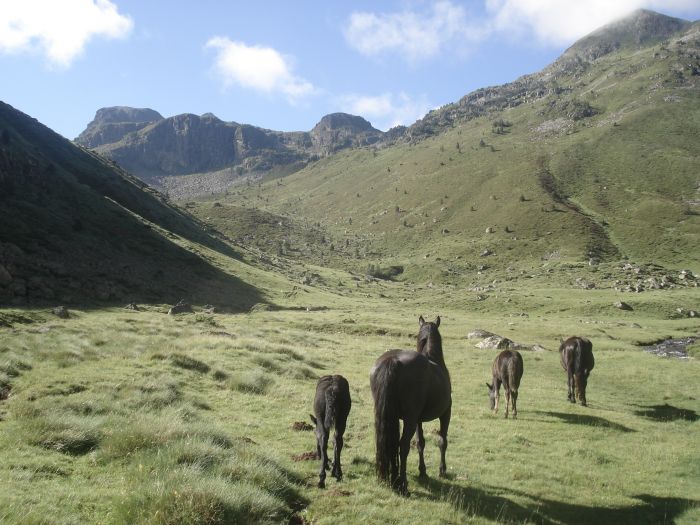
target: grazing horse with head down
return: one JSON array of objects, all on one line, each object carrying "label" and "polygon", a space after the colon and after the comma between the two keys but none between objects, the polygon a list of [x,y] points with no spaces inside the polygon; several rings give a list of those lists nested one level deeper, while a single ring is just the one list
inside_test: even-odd
[{"label": "grazing horse with head down", "polygon": [[559,350],[562,368],[567,372],[568,380],[568,400],[575,404],[577,396],[582,406],[586,406],[586,392],[587,380],[590,373],[594,366],[594,359],[592,351],[592,344],[588,339],[580,337],[571,337],[562,342]]},{"label": "grazing horse with head down", "polygon": [[505,418],[508,418],[509,410],[509,406],[512,402],[513,419],[517,418],[517,404],[518,390],[523,373],[523,360],[521,354],[514,350],[503,350],[495,359],[492,365],[492,369],[493,385],[485,383],[489,390],[489,397],[492,410],[496,413],[498,409],[498,403],[500,395],[500,386],[503,384],[506,401]]},{"label": "grazing horse with head down", "polygon": [[347,418],[351,408],[351,401],[348,381],[342,375],[327,375],[320,378],[317,384],[314,406],[315,416],[311,414],[311,420],[316,426],[315,430],[318,456],[321,461],[318,488],[325,488],[326,469],[329,470],[327,451],[328,441],[331,428],[335,426],[334,443],[334,458],[331,475],[339,481],[342,479],[342,473],[340,457],[343,446],[343,436],[346,426]]},{"label": "grazing horse with head down", "polygon": [[[420,328],[417,340],[417,352],[406,350],[389,350],[378,358],[370,372],[370,383],[375,405],[376,472],[381,481],[389,482],[393,489],[408,496],[406,470],[406,462],[412,438],[417,428],[418,434],[417,445],[419,456],[419,471],[421,478],[426,476],[424,457],[425,440],[421,423],[440,418],[439,445],[441,456],[439,473],[442,478],[446,475],[445,457],[452,402],[450,377],[443,357],[441,337],[439,332],[440,316],[433,322],[426,322],[421,315],[419,319]],[[403,420],[403,431],[399,439],[399,420]]]}]

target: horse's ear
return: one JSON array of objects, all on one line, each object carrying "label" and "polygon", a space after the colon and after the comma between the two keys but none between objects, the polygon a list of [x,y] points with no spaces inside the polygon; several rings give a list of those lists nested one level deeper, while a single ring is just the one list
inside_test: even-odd
[{"label": "horse's ear", "polygon": [[492,385],[491,385],[487,382],[486,381],[486,385],[490,391],[491,389],[492,391]]},{"label": "horse's ear", "polygon": [[419,316],[419,325],[422,326],[425,322],[424,318],[421,316],[423,315]]},{"label": "horse's ear", "polygon": [[312,422],[313,422],[314,425],[317,425],[317,421],[314,415],[310,414],[309,413]]},{"label": "horse's ear", "polygon": [[439,327],[441,319],[440,320],[440,316],[437,316],[435,322],[436,327]]}]

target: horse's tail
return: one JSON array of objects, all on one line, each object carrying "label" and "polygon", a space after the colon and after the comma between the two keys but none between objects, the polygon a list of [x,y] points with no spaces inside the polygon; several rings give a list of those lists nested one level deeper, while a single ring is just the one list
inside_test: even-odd
[{"label": "horse's tail", "polygon": [[578,337],[575,341],[574,354],[574,373],[578,374],[583,372],[582,361],[582,356],[584,352],[584,348],[583,341]]},{"label": "horse's tail", "polygon": [[325,391],[325,395],[326,407],[324,425],[327,429],[332,428],[335,424],[337,418],[338,406],[338,386],[334,381]]},{"label": "horse's tail", "polygon": [[401,365],[397,360],[393,359],[384,360],[376,369],[371,379],[371,384],[375,407],[376,468],[378,477],[381,481],[394,483],[390,477],[395,475],[398,464],[399,440],[399,426],[398,399],[396,388],[397,372]]}]

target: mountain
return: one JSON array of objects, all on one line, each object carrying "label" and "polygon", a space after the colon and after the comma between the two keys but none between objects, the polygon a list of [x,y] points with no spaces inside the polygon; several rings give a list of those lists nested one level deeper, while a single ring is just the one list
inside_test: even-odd
[{"label": "mountain", "polygon": [[458,122],[475,118],[540,100],[557,98],[562,101],[561,114],[573,113],[574,118],[586,116],[591,110],[585,101],[566,102],[566,98],[573,94],[571,80],[577,80],[594,66],[597,60],[615,51],[626,51],[631,53],[639,49],[653,45],[692,29],[693,23],[646,10],[637,10],[628,16],[602,27],[579,40],[564,52],[553,64],[536,73],[522,76],[513,82],[502,85],[482,88],[466,95],[457,102],[432,111],[411,126],[397,139],[413,141],[420,140],[450,128]]},{"label": "mountain", "polygon": [[[402,278],[419,282],[443,281],[461,285],[491,279],[508,279],[574,264],[618,263],[620,269],[629,261],[700,270],[700,99],[700,26],[643,10],[597,31],[579,41],[549,67],[505,85],[479,89],[435,111],[383,143],[383,147],[340,151],[288,176],[207,199],[191,209],[195,214],[210,218],[224,232],[232,210],[252,205],[290,225],[289,232],[304,231],[312,224],[325,243],[315,253],[300,234],[296,239],[264,239],[274,251],[280,243],[320,262],[367,272],[367,267],[403,267]],[[647,275],[644,286],[659,286],[659,276]],[[228,232],[244,238],[248,232],[239,230]],[[625,283],[626,276],[610,278]]]},{"label": "mountain", "polygon": [[227,169],[238,175],[248,172],[264,172],[280,166],[292,166],[295,170],[309,161],[343,149],[371,144],[381,139],[383,134],[363,118],[342,113],[327,115],[309,132],[279,132],[234,122],[224,122],[209,112],[201,116],[185,114],[164,118],[154,110],[120,107],[98,109],[94,119],[75,141],[80,145],[90,148],[115,161],[121,166],[143,180],[158,186],[160,178],[190,174],[215,172]]},{"label": "mountain", "polygon": [[[104,159],[71,143],[35,120],[0,101],[0,304],[53,303],[78,303],[127,301],[172,302],[182,298],[203,302],[215,301],[232,306],[244,307],[259,301],[259,292],[235,276],[223,271],[201,256],[201,252],[219,253],[229,257],[238,257],[229,246],[211,235],[193,218],[168,203],[161,195]],[[154,116],[150,111],[122,109],[103,113],[105,123],[111,117],[119,124],[125,118],[145,120]]]}]

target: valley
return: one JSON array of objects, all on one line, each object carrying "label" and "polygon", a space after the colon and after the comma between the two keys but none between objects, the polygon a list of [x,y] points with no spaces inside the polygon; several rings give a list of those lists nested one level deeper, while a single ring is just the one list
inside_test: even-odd
[{"label": "valley", "polygon": [[[73,143],[8,104],[0,102],[0,445],[3,449],[0,523],[34,524],[413,523],[665,523],[690,524],[700,521],[699,361],[700,349],[700,25],[645,10],[581,39],[547,68],[504,85],[479,89],[407,126],[380,132],[361,116],[329,113],[309,132],[281,132],[219,119],[212,114],[164,116],[155,109],[114,106],[102,109]],[[445,478],[438,478],[437,422],[425,423],[428,479],[419,478],[416,446],[408,454],[408,498],[375,479],[374,403],[369,387],[369,368],[386,349],[415,349],[420,315],[431,321],[440,315],[445,361],[451,375],[453,404]],[[306,429],[318,378],[339,372],[349,380],[352,402],[342,459],[344,479],[319,489],[314,433]],[[486,386],[498,348],[484,348],[476,330],[506,338],[525,360],[516,420],[490,413]],[[558,348],[571,334],[590,338],[596,361],[588,382],[588,407],[569,403]],[[683,339],[688,346],[673,359],[643,350],[667,339]],[[179,300],[191,307],[184,313],[168,313]]]}]

